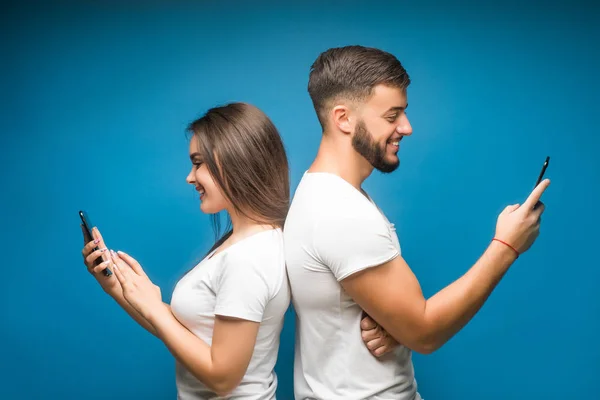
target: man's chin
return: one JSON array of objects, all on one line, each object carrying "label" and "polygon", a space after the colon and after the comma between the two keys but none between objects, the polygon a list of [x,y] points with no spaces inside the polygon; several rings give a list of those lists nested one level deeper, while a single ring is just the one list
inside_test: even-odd
[{"label": "man's chin", "polygon": [[380,165],[374,166],[374,168],[383,173],[390,173],[395,171],[399,166],[399,159],[395,159],[397,160],[394,162],[389,162],[383,163]]}]

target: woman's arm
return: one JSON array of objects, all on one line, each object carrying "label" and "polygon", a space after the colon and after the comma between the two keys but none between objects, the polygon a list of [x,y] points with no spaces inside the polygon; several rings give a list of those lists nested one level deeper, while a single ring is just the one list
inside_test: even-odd
[{"label": "woman's arm", "polygon": [[157,333],[157,337],[161,339],[175,358],[185,366],[195,377],[220,396],[225,396],[238,386],[246,372],[254,350],[260,323],[235,318],[216,316],[211,347],[193,334],[176,319],[168,308],[164,308],[149,317],[149,321]]},{"label": "woman's arm", "polygon": [[[262,313],[254,314],[250,313],[252,321],[245,319],[219,316],[217,311],[213,330],[212,347],[191,332],[176,319],[169,306],[162,302],[159,288],[151,282],[137,261],[123,252],[111,253],[114,261],[114,273],[123,290],[123,298],[153,327],[157,337],[163,341],[173,356],[185,366],[193,375],[210,389],[220,395],[226,395],[238,386],[246,372],[253,353],[260,324]],[[224,293],[234,289],[229,285],[236,279],[228,279],[221,284],[220,299],[232,299]],[[252,303],[258,301],[256,292],[248,290],[244,296]],[[230,309],[225,305],[225,315]],[[242,304],[236,300],[235,304]]]}]

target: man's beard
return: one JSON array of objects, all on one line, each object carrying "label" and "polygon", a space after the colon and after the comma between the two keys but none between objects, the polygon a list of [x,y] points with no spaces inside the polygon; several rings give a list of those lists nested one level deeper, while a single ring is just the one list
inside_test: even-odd
[{"label": "man's beard", "polygon": [[374,142],[371,135],[368,131],[363,120],[357,122],[355,133],[352,139],[352,144],[353,148],[367,160],[374,168],[383,173],[392,173],[399,165],[399,159],[393,162],[387,162],[385,159],[385,146],[382,150],[381,146]]}]

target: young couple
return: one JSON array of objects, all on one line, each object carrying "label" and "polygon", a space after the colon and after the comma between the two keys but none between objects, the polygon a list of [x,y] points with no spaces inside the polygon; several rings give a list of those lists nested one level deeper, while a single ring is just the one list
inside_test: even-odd
[{"label": "young couple", "polygon": [[[295,399],[383,399],[406,400],[419,399],[410,352],[431,353],[444,344],[472,318],[519,255],[528,250],[538,236],[543,205],[539,200],[550,181],[540,183],[523,203],[508,206],[498,215],[495,235],[477,262],[461,277],[429,299],[424,298],[418,280],[402,257],[394,227],[361,186],[374,169],[390,174],[399,166],[399,143],[413,132],[406,114],[409,76],[395,56],[374,48],[349,46],[330,49],[321,54],[311,66],[308,89],[324,133],[317,156],[302,178],[290,204],[289,170],[285,150],[277,129],[263,112],[249,104],[235,103],[209,110],[203,117],[191,123],[189,152],[192,168],[186,180],[199,191],[202,212],[212,214],[226,210],[233,226],[212,248],[202,261],[177,282],[170,305],[162,302],[160,292],[134,258],[122,252],[109,251],[96,227],[82,251],[86,266],[104,290],[119,303],[133,319],[163,342],[176,359],[176,382],[179,399],[275,399],[277,380],[274,370],[284,316],[291,300],[297,316],[294,382]],[[115,273],[107,277],[101,271],[110,266]],[[103,255],[104,262],[97,267],[94,261]]]}]

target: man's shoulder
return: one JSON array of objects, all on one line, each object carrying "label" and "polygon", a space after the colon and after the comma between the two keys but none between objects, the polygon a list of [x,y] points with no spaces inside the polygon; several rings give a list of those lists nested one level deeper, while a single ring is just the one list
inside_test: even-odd
[{"label": "man's shoulder", "polygon": [[355,215],[363,212],[370,214],[375,208],[366,197],[350,184],[337,175],[329,173],[318,173],[306,173],[298,186],[292,199],[290,213],[316,213],[335,218],[340,217],[346,217],[350,214]]}]

